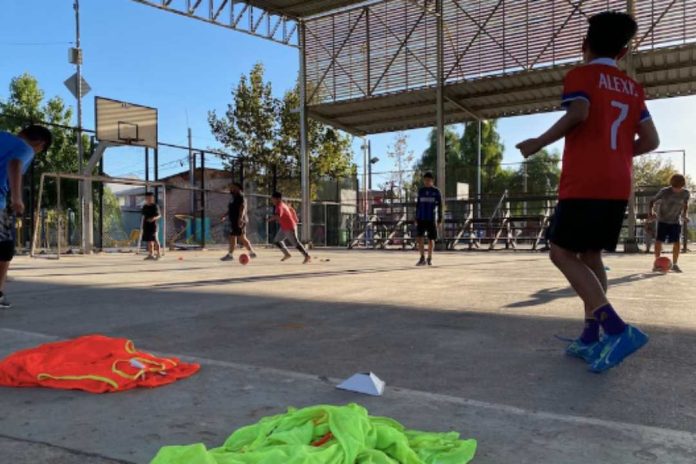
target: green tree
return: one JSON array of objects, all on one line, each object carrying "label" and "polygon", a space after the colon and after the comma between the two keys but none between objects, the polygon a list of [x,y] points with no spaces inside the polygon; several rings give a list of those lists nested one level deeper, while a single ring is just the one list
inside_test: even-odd
[{"label": "green tree", "polygon": [[[210,127],[215,138],[227,148],[247,159],[264,166],[270,166],[277,161],[274,146],[274,140],[278,102],[272,95],[272,88],[270,83],[264,82],[264,66],[258,62],[252,69],[248,76],[243,74],[240,78],[239,82],[232,94],[233,103],[228,104],[227,110],[223,116],[219,118],[215,111],[210,111],[208,117]],[[260,174],[253,169],[249,175]]]},{"label": "green tree", "polygon": [[[487,120],[481,122],[481,181],[483,194],[492,193],[496,194],[501,192],[500,178],[505,179],[501,165],[503,158],[504,147],[497,129],[497,120]],[[474,121],[466,124],[464,132],[460,142],[461,158],[464,169],[461,181],[469,183],[472,192],[476,192],[477,182],[477,176],[476,169],[478,161],[478,122]]]},{"label": "green tree", "polygon": [[[468,177],[462,162],[460,152],[460,139],[456,131],[456,126],[446,126],[445,131],[446,187],[444,192],[446,196],[455,196],[457,182],[468,182]],[[431,172],[436,175],[437,167],[437,133],[434,128],[429,135],[429,146],[423,153],[415,168],[413,182],[415,190],[420,183],[420,179],[424,173]]]},{"label": "green tree", "polygon": [[[520,193],[536,194],[540,195],[553,193],[557,190],[560,177],[560,155],[556,152],[551,153],[544,148],[541,152],[530,158],[515,171],[512,174],[508,188],[511,192]],[[525,175],[526,177],[526,189],[525,186]]]},{"label": "green tree", "polygon": [[[314,187],[323,178],[329,177],[334,179],[343,177],[354,176],[357,169],[352,161],[351,142],[351,137],[342,133],[335,129],[320,123],[310,118],[308,122],[307,133],[307,139],[310,161],[310,180]],[[292,90],[286,91],[279,105],[279,109],[274,147],[280,164],[279,170],[285,170],[288,178],[298,177],[301,161],[300,138],[300,116],[298,110],[300,104],[299,87],[295,86]],[[286,188],[295,189],[299,192],[299,184],[295,181]]]},{"label": "green tree", "polygon": [[[254,66],[249,75],[242,75],[233,93],[233,101],[229,104],[225,115],[220,117],[213,111],[209,112],[209,122],[213,135],[229,150],[251,161],[246,164],[248,178],[255,180],[261,189],[270,188],[274,172],[278,182],[277,188],[292,196],[300,195],[300,119],[298,110],[300,103],[298,86],[286,92],[281,100],[273,97],[271,84],[264,81],[264,66],[259,63]],[[351,160],[351,138],[335,129],[309,119],[308,124],[308,147],[310,158],[310,181],[314,187],[321,178],[330,177],[336,178],[355,174],[355,167]]]},{"label": "green tree", "polygon": [[407,172],[411,171],[412,164],[415,158],[413,151],[408,149],[408,135],[403,132],[399,132],[394,135],[393,143],[387,147],[387,157],[393,161],[395,168],[391,173],[386,183],[382,185],[382,190],[391,190],[393,186],[395,190],[395,197],[401,199],[408,187],[408,179]]},{"label": "green tree", "polygon": [[[7,99],[0,100],[0,130],[16,133],[28,124],[44,122],[48,123],[53,135],[54,141],[50,150],[36,157],[34,161],[34,187],[37,188],[40,180],[40,175],[45,172],[77,172],[78,168],[77,139],[74,131],[60,127],[70,125],[72,117],[72,109],[59,97],[55,97],[45,100],[45,95],[35,77],[25,73],[11,80]],[[77,182],[66,182],[63,190],[64,208],[76,208],[78,204],[78,191]],[[55,206],[54,189],[46,189],[46,206]],[[88,146],[88,141],[86,135],[83,139],[84,146]],[[27,191],[30,187],[28,180],[25,185]]]},{"label": "green tree", "polygon": [[665,186],[669,184],[669,180],[672,175],[680,172],[670,161],[660,157],[647,156],[635,157],[634,162],[633,169],[636,188],[655,188]]}]

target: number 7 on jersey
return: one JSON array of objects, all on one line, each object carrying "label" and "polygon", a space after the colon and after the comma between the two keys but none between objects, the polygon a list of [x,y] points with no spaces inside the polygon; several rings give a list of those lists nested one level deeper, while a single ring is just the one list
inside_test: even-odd
[{"label": "number 7 on jersey", "polygon": [[612,150],[617,150],[617,143],[618,131],[620,126],[623,121],[627,118],[629,110],[629,105],[615,100],[611,100],[611,106],[620,110],[620,113],[616,120],[613,123],[611,127],[611,140],[610,142]]}]

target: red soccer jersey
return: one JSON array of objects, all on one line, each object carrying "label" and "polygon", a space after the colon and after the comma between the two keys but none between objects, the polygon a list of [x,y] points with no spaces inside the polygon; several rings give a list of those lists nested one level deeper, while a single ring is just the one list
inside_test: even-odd
[{"label": "red soccer jersey", "polygon": [[590,103],[589,118],[566,134],[559,194],[559,199],[593,199],[626,200],[630,197],[634,142],[639,124],[651,118],[645,104],[644,89],[616,66],[614,60],[599,59],[569,71],[564,79],[563,106],[568,106],[573,100],[582,99]]},{"label": "red soccer jersey", "polygon": [[295,230],[297,223],[296,217],[293,213],[289,206],[286,203],[282,202],[277,205],[276,210],[276,214],[278,215],[279,219],[280,228],[285,231],[290,231]]}]

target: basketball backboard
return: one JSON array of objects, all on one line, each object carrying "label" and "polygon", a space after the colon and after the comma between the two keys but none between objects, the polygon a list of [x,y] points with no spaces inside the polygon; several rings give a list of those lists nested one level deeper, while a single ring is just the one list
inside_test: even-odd
[{"label": "basketball backboard", "polygon": [[135,104],[99,97],[95,97],[96,138],[100,141],[105,141],[120,144],[157,148],[158,137],[157,118],[157,109]]}]

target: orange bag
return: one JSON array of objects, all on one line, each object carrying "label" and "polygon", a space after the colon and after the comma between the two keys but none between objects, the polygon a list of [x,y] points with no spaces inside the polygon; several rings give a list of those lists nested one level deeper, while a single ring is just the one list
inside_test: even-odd
[{"label": "orange bag", "polygon": [[34,348],[17,352],[0,361],[0,386],[21,387],[43,387],[61,389],[75,389],[95,393],[102,393],[129,390],[138,387],[147,387],[152,388],[172,383],[180,379],[191,376],[199,370],[199,364],[182,363],[176,358],[161,358],[145,352],[136,351],[132,341],[124,338],[112,338],[100,335],[89,335],[70,340],[44,344]]}]

